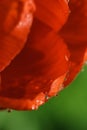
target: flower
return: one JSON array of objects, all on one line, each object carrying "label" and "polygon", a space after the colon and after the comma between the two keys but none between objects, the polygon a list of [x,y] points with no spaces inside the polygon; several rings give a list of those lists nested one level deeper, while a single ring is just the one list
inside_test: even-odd
[{"label": "flower", "polygon": [[10,108],[8,109],[25,110],[30,110],[37,109],[41,105],[45,103],[50,97],[55,96],[58,92],[71,83],[71,82],[76,76],[81,69],[84,63],[87,59],[87,53],[86,49],[87,41],[86,35],[87,31],[87,4],[86,0],[69,0],[71,1],[65,0],[49,0],[51,1],[45,0],[43,1],[39,0],[35,0],[33,3],[33,0],[4,0],[0,2],[0,12],[1,10],[0,17],[0,42],[2,43],[0,53],[0,70],[1,74],[0,97],[0,108],[5,109]]}]

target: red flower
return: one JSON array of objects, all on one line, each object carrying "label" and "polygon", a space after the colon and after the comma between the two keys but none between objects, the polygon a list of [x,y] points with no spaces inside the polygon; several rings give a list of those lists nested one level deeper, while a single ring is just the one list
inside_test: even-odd
[{"label": "red flower", "polygon": [[[51,1],[45,0],[43,1],[39,0],[35,0],[35,3],[31,0],[4,0],[0,2],[0,40],[1,44],[0,55],[0,67],[1,75],[0,98],[0,105],[1,109],[11,108],[18,110],[25,110],[36,109],[51,97],[55,95],[62,89],[70,83],[81,69],[83,64],[87,59],[87,50],[86,52],[87,39],[86,35],[87,33],[87,4],[86,0],[70,0],[69,5],[68,4],[68,0],[49,0]],[[35,13],[33,13],[35,9]],[[36,10],[35,8],[36,5]]]}]

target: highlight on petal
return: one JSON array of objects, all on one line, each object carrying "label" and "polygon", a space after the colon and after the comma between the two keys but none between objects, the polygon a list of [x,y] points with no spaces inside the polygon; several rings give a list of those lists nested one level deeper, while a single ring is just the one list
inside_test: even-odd
[{"label": "highlight on petal", "polygon": [[2,0],[4,1],[0,1],[0,13],[1,11],[0,16],[0,73],[3,69],[4,71],[4,68],[8,66],[15,56],[21,51],[24,46],[27,39],[27,37],[28,33],[29,33],[33,18],[34,6],[33,1],[31,0]]},{"label": "highlight on petal", "polygon": [[64,84],[63,83],[65,80],[67,73],[64,74],[56,79],[54,81],[51,86],[50,90],[48,94],[48,97],[50,97],[54,95],[56,95],[64,88]]},{"label": "highlight on petal", "polygon": [[87,65],[87,47],[85,52],[84,59],[84,63],[86,63]]},{"label": "highlight on petal", "polygon": [[26,44],[26,45],[19,55],[17,55],[17,56],[5,70],[1,72],[1,79],[0,98],[0,104],[1,108],[10,108],[20,110],[31,110],[36,109],[46,101],[47,101],[48,97],[54,96],[59,90],[60,89],[68,70],[68,62],[66,59],[66,55],[68,60],[69,56],[69,53],[67,47],[62,39],[55,33],[51,30],[44,24],[39,21],[40,20],[35,19],[32,26],[30,35]]},{"label": "highlight on petal", "polygon": [[52,28],[56,31],[59,31],[62,26],[64,25],[67,20],[69,13],[68,1],[64,0],[49,0],[51,1],[47,0],[35,0],[36,8],[36,15],[35,15],[37,18],[38,19],[45,23],[47,25]]}]

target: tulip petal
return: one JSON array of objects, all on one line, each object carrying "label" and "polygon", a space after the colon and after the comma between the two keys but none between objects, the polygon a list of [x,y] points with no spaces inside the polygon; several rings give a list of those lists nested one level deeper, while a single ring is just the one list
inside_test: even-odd
[{"label": "tulip petal", "polygon": [[71,11],[71,13],[68,20],[66,24],[62,29],[60,33],[61,35],[64,39],[67,45],[71,55],[70,58],[70,68],[66,78],[66,81],[64,83],[66,87],[76,76],[81,69],[84,63],[84,62],[87,58],[86,54],[87,44],[87,35],[86,37],[87,31],[87,1],[85,0],[81,1],[83,0],[71,0],[69,4]]},{"label": "tulip petal", "polygon": [[0,1],[0,13],[1,11],[0,16],[0,72],[6,68],[4,67],[7,67],[13,59],[23,48],[25,44],[27,37],[28,33],[29,33],[32,22],[33,16],[34,7],[33,2],[32,0],[2,0],[4,1]]},{"label": "tulip petal", "polygon": [[65,87],[66,86],[70,84],[76,77],[77,75],[81,70],[85,61],[87,58],[85,54],[86,54],[86,50],[84,46],[83,48],[81,47],[77,48],[79,47],[75,48],[74,49],[71,45],[71,50],[69,47],[71,54],[70,61],[70,65],[69,70],[67,74],[66,79],[64,82]]},{"label": "tulip petal", "polygon": [[0,106],[3,108],[10,108],[24,110],[34,109],[38,108],[38,106],[42,105],[46,100],[47,96],[54,96],[61,88],[61,86],[64,81],[66,74],[68,70],[68,63],[69,53],[67,47],[62,39],[48,27],[44,24],[39,21],[40,20],[35,19],[32,26],[28,41],[27,41],[26,45],[22,51],[11,63],[1,74],[1,80],[0,99]]},{"label": "tulip petal", "polygon": [[50,27],[54,29],[55,31],[59,31],[62,26],[64,25],[67,20],[69,13],[68,1],[64,0],[49,0],[51,1],[47,0],[35,0],[36,6],[37,7],[36,14],[35,16],[40,20]]},{"label": "tulip petal", "polygon": [[83,0],[71,0],[69,4],[69,5],[71,12],[70,14],[67,22],[61,31],[61,33],[64,38],[68,43],[68,44],[72,45],[70,44],[74,45],[78,44],[79,45],[83,45],[87,44],[87,35],[86,37],[87,31],[87,1],[85,0],[81,1]]}]

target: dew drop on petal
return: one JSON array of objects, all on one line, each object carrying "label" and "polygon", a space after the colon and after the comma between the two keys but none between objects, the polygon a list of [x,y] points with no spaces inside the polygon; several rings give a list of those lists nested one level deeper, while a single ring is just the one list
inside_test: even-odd
[{"label": "dew drop on petal", "polygon": [[47,101],[50,97],[46,95],[45,98]]},{"label": "dew drop on petal", "polygon": [[65,60],[68,61],[69,61],[68,57],[69,56],[65,55]]},{"label": "dew drop on petal", "polygon": [[32,105],[32,110],[35,110],[35,105]]},{"label": "dew drop on petal", "polygon": [[39,103],[39,100],[36,100],[36,103]]},{"label": "dew drop on petal", "polygon": [[44,102],[41,100],[36,100],[37,107],[38,105],[42,105]]},{"label": "dew drop on petal", "polygon": [[37,110],[38,109],[38,105],[32,105],[32,110]]}]

